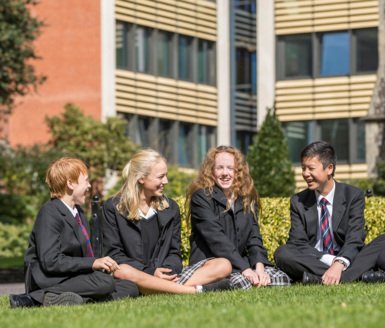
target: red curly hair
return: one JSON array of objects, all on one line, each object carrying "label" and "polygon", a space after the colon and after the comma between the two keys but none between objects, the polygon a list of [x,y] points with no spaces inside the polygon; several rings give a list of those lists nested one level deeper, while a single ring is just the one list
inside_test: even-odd
[{"label": "red curly hair", "polygon": [[[199,189],[204,189],[208,191],[208,195],[212,194],[215,183],[214,170],[216,156],[221,153],[225,152],[234,156],[234,161],[235,165],[234,170],[234,181],[232,187],[232,193],[235,201],[238,197],[242,197],[243,209],[246,212],[253,212],[255,219],[257,215],[255,211],[255,204],[260,211],[260,200],[249,171],[249,167],[242,153],[236,148],[229,146],[219,146],[209,150],[200,168],[197,178],[192,182],[187,191],[186,204],[188,208],[191,200],[192,194]],[[228,201],[227,211],[231,205]],[[190,217],[190,208],[188,211]]]}]

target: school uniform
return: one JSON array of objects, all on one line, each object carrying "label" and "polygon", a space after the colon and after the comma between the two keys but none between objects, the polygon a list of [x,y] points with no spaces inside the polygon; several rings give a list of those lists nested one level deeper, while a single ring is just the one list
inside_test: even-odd
[{"label": "school uniform", "polygon": [[[289,284],[289,278],[283,273],[273,268],[267,257],[267,252],[264,247],[258,223],[252,212],[245,212],[243,209],[242,199],[238,198],[230,209],[226,211],[227,200],[222,190],[218,187],[214,185],[212,194],[209,194],[208,190],[200,189],[193,193],[190,206],[191,212],[191,222],[192,232],[190,238],[191,253],[190,254],[190,265],[211,257],[218,258],[227,258],[231,263],[234,271],[230,277],[230,283],[236,288],[250,288],[251,285],[240,273],[249,268],[254,268],[258,262],[265,264],[266,271],[271,277],[273,285],[285,285]],[[257,214],[257,208],[255,210]]]},{"label": "school uniform", "polygon": [[[171,274],[179,274],[182,269],[182,259],[180,250],[181,242],[181,224],[179,206],[172,200],[168,198],[169,206],[167,209],[155,211],[153,215],[148,218],[142,218],[139,220],[129,220],[118,211],[116,207],[120,198],[114,197],[108,200],[103,206],[104,223],[103,226],[103,247],[105,254],[111,257],[119,264],[127,264],[139,270],[147,273],[153,275],[156,269],[160,267],[172,269]],[[119,290],[119,284],[124,283],[117,279],[116,289]],[[121,291],[121,295],[124,295],[125,291]]]},{"label": "school uniform", "polygon": [[307,189],[293,196],[290,203],[291,227],[287,244],[278,248],[275,253],[275,260],[279,268],[289,274],[292,279],[300,281],[305,271],[318,276],[322,276],[335,259],[342,259],[348,268],[342,272],[341,282],[353,281],[359,279],[364,272],[369,270],[375,266],[379,251],[383,246],[383,237],[364,247],[365,234],[364,223],[364,214],[365,200],[362,190],[346,184],[335,182],[334,196],[332,200],[332,210],[330,228],[333,245],[333,253],[331,258],[320,246],[320,220],[319,201],[315,191]]},{"label": "school uniform", "polygon": [[[66,204],[59,199],[52,199],[44,204],[40,210],[29,238],[29,245],[25,257],[25,278],[26,290],[35,301],[43,303],[44,294],[48,292],[59,294],[66,292],[74,292],[87,299],[99,300],[107,298],[114,289],[113,278],[108,274],[91,269],[96,258],[88,256],[87,249],[89,244],[73,214]],[[80,207],[76,205],[76,210],[84,227],[89,235],[89,226]]]}]

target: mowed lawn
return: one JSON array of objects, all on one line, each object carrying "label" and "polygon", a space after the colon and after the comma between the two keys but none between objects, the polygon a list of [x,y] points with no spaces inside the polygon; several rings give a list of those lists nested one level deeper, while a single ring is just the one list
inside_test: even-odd
[{"label": "mowed lawn", "polygon": [[92,304],[70,307],[57,307],[26,309],[9,309],[8,297],[0,297],[0,327],[106,327],[206,327],[210,328],[221,327],[322,327],[385,327],[385,284],[368,285],[361,283],[353,284],[327,287],[323,286],[307,286],[297,285],[289,287],[281,287],[257,289],[246,291],[231,291],[193,295],[155,295],[106,303]]}]

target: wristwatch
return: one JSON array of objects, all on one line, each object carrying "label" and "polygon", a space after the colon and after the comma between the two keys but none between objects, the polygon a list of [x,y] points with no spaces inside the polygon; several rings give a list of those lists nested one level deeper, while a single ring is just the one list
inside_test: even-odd
[{"label": "wristwatch", "polygon": [[346,263],[341,259],[337,259],[333,262],[337,262],[343,265],[344,269],[344,271],[347,267]]}]

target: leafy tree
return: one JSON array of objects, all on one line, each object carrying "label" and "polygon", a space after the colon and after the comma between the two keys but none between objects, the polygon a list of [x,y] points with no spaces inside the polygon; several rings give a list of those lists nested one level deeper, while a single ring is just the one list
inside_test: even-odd
[{"label": "leafy tree", "polygon": [[29,8],[37,4],[37,0],[18,0],[6,1],[2,0],[0,3],[0,110],[9,114],[14,104],[14,100],[16,96],[23,96],[38,85],[44,81],[44,77],[37,75],[30,60],[38,59],[33,46],[33,42],[40,33],[40,29],[43,24],[39,19],[31,15]]},{"label": "leafy tree", "polygon": [[249,148],[247,159],[250,167],[250,172],[254,180],[257,189],[261,196],[266,197],[287,196],[293,193],[295,189],[294,173],[292,167],[288,154],[288,146],[280,123],[273,110],[269,109],[259,132],[255,137],[252,144]]},{"label": "leafy tree", "polygon": [[59,116],[47,117],[46,121],[52,136],[49,143],[53,148],[57,149],[64,155],[77,157],[83,160],[87,164],[90,169],[91,178],[100,177],[104,177],[105,173],[107,169],[121,171],[132,155],[138,148],[133,142],[129,140],[125,134],[126,122],[122,119],[118,117],[111,117],[104,123],[95,120],[91,117],[84,115],[79,108],[72,104],[66,104],[64,113]]}]

